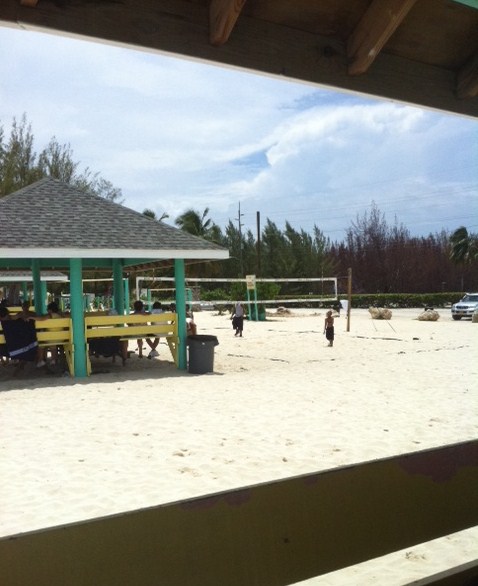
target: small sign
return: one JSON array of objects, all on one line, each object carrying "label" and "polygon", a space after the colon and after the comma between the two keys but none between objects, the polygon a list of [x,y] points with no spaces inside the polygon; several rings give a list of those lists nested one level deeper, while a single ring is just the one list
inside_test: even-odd
[{"label": "small sign", "polygon": [[256,276],[254,275],[246,275],[246,279],[247,289],[250,290],[255,290],[256,284]]}]

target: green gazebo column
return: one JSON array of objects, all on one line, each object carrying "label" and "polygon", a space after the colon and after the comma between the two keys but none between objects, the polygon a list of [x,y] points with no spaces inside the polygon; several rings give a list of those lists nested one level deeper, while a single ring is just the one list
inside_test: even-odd
[{"label": "green gazebo column", "polygon": [[129,301],[129,278],[127,277],[128,278],[124,278],[123,282],[124,286],[124,314],[128,315],[130,310]]},{"label": "green gazebo column", "polygon": [[33,289],[35,308],[36,313],[43,315],[45,312],[45,298],[43,294],[44,292],[41,281],[40,263],[39,259],[32,259],[32,267]]},{"label": "green gazebo column", "polygon": [[23,301],[27,301],[29,299],[28,296],[28,288],[27,283],[28,282],[24,281],[22,283],[22,295]]},{"label": "green gazebo column", "polygon": [[86,348],[83,303],[82,272],[82,263],[81,259],[75,258],[70,260],[70,305],[73,333],[74,355],[74,375],[77,377],[87,377]]},{"label": "green gazebo column", "polygon": [[118,312],[119,315],[124,314],[125,301],[124,296],[123,273],[123,263],[121,259],[114,259],[113,262],[113,283],[114,281],[113,290],[115,308]]},{"label": "green gazebo column", "polygon": [[185,264],[183,259],[176,259],[174,266],[175,268],[176,310],[178,317],[179,354],[178,359],[178,368],[185,370],[187,367],[186,340],[187,335],[186,322],[186,306],[185,283]]},{"label": "green gazebo column", "polygon": [[41,296],[43,307],[43,312],[47,309],[48,303],[48,302],[47,281],[41,281]]}]

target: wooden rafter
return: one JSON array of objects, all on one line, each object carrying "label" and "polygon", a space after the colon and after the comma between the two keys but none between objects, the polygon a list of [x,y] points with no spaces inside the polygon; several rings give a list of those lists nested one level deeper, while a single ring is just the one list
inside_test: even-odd
[{"label": "wooden rafter", "polygon": [[478,96],[478,54],[472,57],[457,75],[456,94],[458,98],[472,98]]},{"label": "wooden rafter", "polygon": [[247,0],[211,0],[209,11],[210,33],[210,44],[218,46],[227,42],[234,26],[244,5]]},{"label": "wooden rafter", "polygon": [[366,12],[354,31],[350,36],[347,43],[347,53],[349,60],[348,73],[352,75],[362,74],[368,69],[388,40],[406,16],[417,0],[373,0]]},{"label": "wooden rafter", "polygon": [[36,7],[38,0],[20,0],[20,4],[23,6],[32,7]]},{"label": "wooden rafter", "polygon": [[[393,36],[378,55],[366,75],[350,75],[343,38],[349,29],[349,21],[335,20],[335,2],[264,2],[260,18],[255,17],[253,9],[244,16],[246,4],[225,46],[215,48],[210,41],[210,31],[220,43],[220,20],[228,21],[227,15],[236,17],[241,3],[212,0],[212,13],[207,0],[123,0],[119,2],[82,1],[68,2],[68,11],[60,1],[38,2],[35,9],[25,9],[18,0],[0,0],[0,26],[10,26],[25,30],[57,31],[64,34],[132,46],[239,68],[288,79],[300,80],[313,85],[373,96],[478,118],[478,96],[462,99],[457,96],[473,96],[476,79],[476,65],[468,64],[458,75],[457,64],[464,65],[471,55],[478,54],[478,40],[474,34],[478,21],[478,11],[449,0],[421,0],[400,26],[400,40],[390,51],[386,50],[394,40]],[[306,30],[300,26],[300,10],[306,5],[326,6],[335,27],[320,32],[310,31],[310,12],[301,15],[309,24]],[[363,13],[364,0],[347,0],[347,4],[355,7],[354,17],[358,23]],[[423,29],[423,42],[415,46],[414,40],[419,29]],[[394,4],[389,0],[379,0],[377,4]],[[434,18],[427,19],[428,8],[433,11]],[[216,24],[209,28],[211,13]],[[275,11],[280,3],[280,15]],[[317,19],[323,13],[319,9]],[[267,8],[272,11],[268,18]]]}]

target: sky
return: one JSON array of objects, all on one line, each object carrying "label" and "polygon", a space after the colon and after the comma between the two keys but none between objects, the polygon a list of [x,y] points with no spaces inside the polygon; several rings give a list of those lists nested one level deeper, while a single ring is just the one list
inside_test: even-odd
[{"label": "sky", "polygon": [[465,226],[472,232],[478,232],[478,120],[367,97],[333,91],[329,89],[164,55],[43,33],[0,27],[0,124],[8,138],[13,118],[19,121],[24,113],[32,127],[37,152],[45,148],[53,136],[61,144],[69,144],[81,171],[87,167],[121,189],[124,205],[140,212],[149,208],[172,225],[180,214],[191,208],[201,213],[209,207],[209,217],[224,230],[229,221],[256,236],[258,211],[262,229],[268,218],[283,230],[287,220],[296,230],[312,233],[315,225],[332,241],[341,241],[353,222],[377,206],[390,226],[397,222],[406,226],[414,237]]}]

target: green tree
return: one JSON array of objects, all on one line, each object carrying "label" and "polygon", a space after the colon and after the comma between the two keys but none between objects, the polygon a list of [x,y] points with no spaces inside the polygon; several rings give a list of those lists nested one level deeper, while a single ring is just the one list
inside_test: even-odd
[{"label": "green tree", "polygon": [[142,214],[152,219],[157,221],[161,221],[164,219],[168,218],[169,216],[168,214],[164,212],[159,218],[156,213],[156,212],[148,208],[147,208],[143,210]]},{"label": "green tree", "polygon": [[458,264],[467,264],[472,262],[478,260],[478,234],[469,233],[466,227],[462,226],[454,231],[450,237],[450,259]]},{"label": "green tree", "polygon": [[262,237],[262,259],[263,263],[262,270],[262,275],[266,277],[285,278],[292,275],[290,270],[292,259],[288,242],[282,231],[277,226],[274,222],[267,218]]},{"label": "green tree", "polygon": [[478,234],[469,233],[466,227],[461,226],[452,233],[450,237],[450,259],[457,265],[462,267],[461,280],[461,289],[465,290],[465,279],[464,270],[466,266],[475,263],[478,259]]},{"label": "green tree", "polygon": [[42,177],[36,164],[36,154],[33,148],[34,138],[31,129],[31,125],[27,123],[26,117],[24,114],[20,123],[14,119],[12,125],[10,136],[6,143],[4,139],[4,132],[3,127],[0,127],[0,197],[4,196],[25,186],[26,186]]},{"label": "green tree", "polygon": [[83,172],[78,171],[79,163],[74,161],[73,153],[69,144],[60,145],[53,136],[48,145],[37,155],[34,149],[34,135],[24,113],[19,123],[14,117],[9,139],[5,140],[4,126],[0,126],[0,197],[7,195],[44,177],[51,177],[67,183],[85,191],[121,204],[121,190],[98,174],[92,172],[88,167]]},{"label": "green tree", "polygon": [[209,208],[205,208],[202,214],[194,209],[189,209],[175,219],[175,224],[182,230],[191,234],[219,244],[222,237],[220,227],[212,221],[212,219],[207,217],[209,213]]},{"label": "green tree", "polygon": [[157,221],[158,219],[155,212],[152,210],[147,208],[143,210],[142,214],[145,216]]}]

